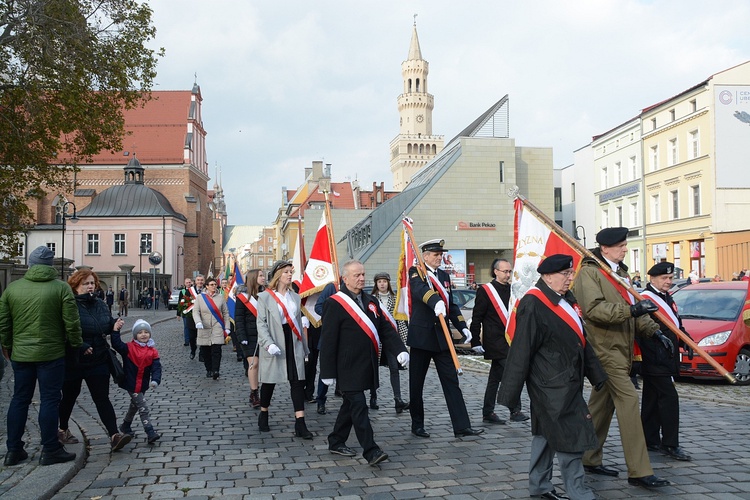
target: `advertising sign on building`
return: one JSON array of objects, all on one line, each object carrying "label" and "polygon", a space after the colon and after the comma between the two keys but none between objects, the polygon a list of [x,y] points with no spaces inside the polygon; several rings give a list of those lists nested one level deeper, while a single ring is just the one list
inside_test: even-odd
[{"label": "advertising sign on building", "polygon": [[454,285],[459,286],[465,286],[466,282],[466,250],[450,250],[443,253],[443,261],[442,268],[451,275],[451,279]]},{"label": "advertising sign on building", "polygon": [[[716,147],[716,187],[727,187],[731,188],[744,187],[750,187],[750,171],[747,167],[747,159],[750,155],[750,86],[744,85],[715,85],[715,115],[716,133],[715,137]],[[706,154],[707,150],[699,153]]]}]

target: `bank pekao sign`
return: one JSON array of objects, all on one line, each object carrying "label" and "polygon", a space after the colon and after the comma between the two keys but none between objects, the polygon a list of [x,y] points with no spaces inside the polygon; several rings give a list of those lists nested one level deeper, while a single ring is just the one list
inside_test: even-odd
[{"label": "bank pekao sign", "polygon": [[496,230],[496,225],[494,222],[476,221],[458,221],[457,230]]}]

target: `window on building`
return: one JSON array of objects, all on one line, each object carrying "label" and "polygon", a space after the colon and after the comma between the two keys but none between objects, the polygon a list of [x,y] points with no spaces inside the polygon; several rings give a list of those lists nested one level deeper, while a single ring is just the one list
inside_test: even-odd
[{"label": "window on building", "polygon": [[87,234],[87,254],[91,254],[98,255],[99,253],[99,234]]},{"label": "window on building", "polygon": [[651,221],[655,223],[656,222],[660,222],[660,200],[659,193],[651,196]]},{"label": "window on building", "polygon": [[25,245],[23,241],[20,241],[16,243],[16,251],[17,255],[24,255],[25,253],[24,248],[25,250]]},{"label": "window on building", "polygon": [[504,179],[504,161],[500,161],[499,164],[499,180],[501,183],[505,182]]},{"label": "window on building", "polygon": [[622,206],[618,206],[617,208],[616,206],[616,214],[618,223],[618,227],[622,227],[624,226]]},{"label": "window on building", "polygon": [[603,210],[602,213],[602,221],[601,228],[608,228],[609,226],[609,214],[608,210]]},{"label": "window on building", "polygon": [[700,278],[704,276],[705,262],[705,247],[704,240],[695,240],[693,241],[689,241],[690,255],[690,270],[696,272]]},{"label": "window on building", "polygon": [[125,234],[120,233],[116,233],[114,236],[114,255],[125,255],[126,251]]},{"label": "window on building", "polygon": [[690,151],[691,159],[699,158],[700,154],[700,148],[699,133],[698,129],[693,131],[689,132],[690,147]]},{"label": "window on building", "polygon": [[47,242],[49,243],[46,243],[47,248],[55,255],[57,256],[56,251],[56,243],[52,242]]},{"label": "window on building", "polygon": [[679,219],[679,196],[677,190],[672,190],[674,191],[670,191],[670,201],[671,201],[670,205],[671,219]]},{"label": "window on building", "polygon": [[631,180],[635,180],[635,179],[639,178],[639,173],[637,169],[636,156],[631,156],[629,159],[629,167],[631,178]]},{"label": "window on building", "polygon": [[258,248],[258,252],[263,252],[263,247],[261,244]]},{"label": "window on building", "polygon": [[607,167],[602,167],[601,172],[601,181],[600,179],[601,185],[601,189],[607,189],[608,187],[608,171]]},{"label": "window on building", "polygon": [[631,250],[631,263],[632,271],[635,272],[640,272],[640,249],[635,248]]},{"label": "window on building", "polygon": [[561,193],[562,189],[560,188],[554,188],[554,209],[557,213],[558,212],[562,211],[562,195]]},{"label": "window on building", "polygon": [[258,267],[262,267],[264,264],[264,260],[262,257],[258,259]]},{"label": "window on building", "polygon": [[615,165],[615,185],[617,185],[622,184],[623,180],[622,179],[622,167],[621,162],[616,162]]},{"label": "window on building", "polygon": [[676,113],[675,109],[671,109],[673,110],[670,110],[670,119],[673,123],[675,121],[676,117]]},{"label": "window on building", "polygon": [[151,253],[153,244],[152,237],[152,233],[140,233],[140,243],[139,254],[142,255]]},{"label": "window on building", "polygon": [[657,122],[656,118],[652,118],[651,121],[652,126],[652,130],[656,130],[657,126]]},{"label": "window on building", "polygon": [[575,183],[571,183],[571,201],[574,202],[576,201],[576,196]]},{"label": "window on building", "polygon": [[700,185],[691,186],[692,208],[692,215],[695,216],[701,215],[701,204],[700,189]]},{"label": "window on building", "polygon": [[639,225],[638,203],[636,202],[630,204],[630,227],[634,227]]},{"label": "window on building", "polygon": [[272,237],[268,237],[268,242],[271,243],[272,241]]},{"label": "window on building", "polygon": [[694,99],[690,101],[691,108],[691,112],[696,112],[697,110],[697,100]]},{"label": "window on building", "polygon": [[677,138],[669,139],[670,157],[670,165],[674,165],[678,163],[679,160],[678,155],[678,149]]},{"label": "window on building", "polygon": [[658,145],[655,145],[650,147],[650,165],[651,171],[655,171],[658,170],[659,166],[658,161]]}]

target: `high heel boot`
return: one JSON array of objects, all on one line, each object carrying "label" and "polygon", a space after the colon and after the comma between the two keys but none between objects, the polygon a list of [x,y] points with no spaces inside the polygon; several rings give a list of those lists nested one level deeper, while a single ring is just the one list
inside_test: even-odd
[{"label": "high heel boot", "polygon": [[306,426],[304,417],[297,417],[295,423],[295,436],[298,437],[309,440],[313,438],[313,434],[308,430]]},{"label": "high heel boot", "polygon": [[262,432],[270,432],[270,428],[268,424],[269,418],[268,411],[264,411],[260,410],[258,421],[259,430]]},{"label": "high heel boot", "polygon": [[394,398],[395,402],[395,410],[397,414],[401,414],[404,410],[408,410],[410,405],[409,402],[405,402],[400,398]]},{"label": "high heel boot", "polygon": [[259,408],[261,405],[259,396],[258,391],[258,389],[254,389],[256,390],[251,390],[249,401],[252,408]]}]

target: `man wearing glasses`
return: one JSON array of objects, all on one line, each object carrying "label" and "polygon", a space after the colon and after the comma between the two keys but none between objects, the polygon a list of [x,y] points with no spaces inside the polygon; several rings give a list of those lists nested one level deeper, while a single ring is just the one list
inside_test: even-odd
[{"label": "man wearing glasses", "polygon": [[[505,259],[495,259],[492,264],[492,270],[493,280],[479,287],[477,291],[470,330],[472,334],[471,346],[474,351],[482,355],[491,362],[482,410],[483,416],[483,422],[493,424],[504,424],[505,420],[500,419],[494,411],[495,403],[500,383],[502,379],[509,347],[505,336],[505,332],[509,316],[508,306],[510,297],[510,287],[512,267],[509,261]],[[520,399],[518,405],[512,409],[510,417],[511,421],[518,422],[528,420],[528,416],[521,412]]]}]

